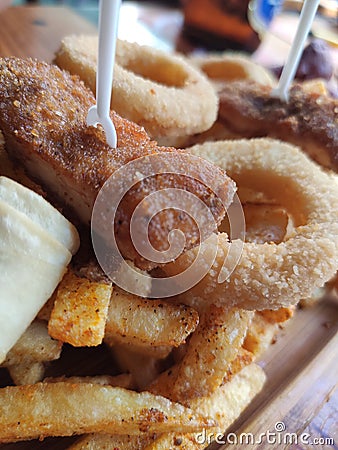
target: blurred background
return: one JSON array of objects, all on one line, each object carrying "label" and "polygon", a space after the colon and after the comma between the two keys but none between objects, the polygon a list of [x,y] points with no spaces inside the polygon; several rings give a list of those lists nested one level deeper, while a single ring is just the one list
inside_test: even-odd
[{"label": "blurred background", "polygon": [[[299,0],[162,0],[144,1],[140,0],[128,1],[124,0],[128,13],[133,14],[133,5],[142,6],[143,10],[149,14],[149,22],[156,11],[161,13],[161,9],[174,19],[170,25],[173,29],[171,36],[178,26],[183,26],[185,37],[196,42],[200,42],[202,47],[214,50],[220,50],[231,48],[252,52],[258,47],[260,39],[267,29],[278,36],[287,41],[293,38],[293,32],[297,18],[303,2]],[[317,18],[324,17],[324,21],[317,20],[317,24],[313,30],[317,36],[323,38],[338,47],[338,0],[321,0]],[[98,0],[12,0],[12,4],[17,5],[29,4],[52,5],[61,5],[70,7],[96,25],[98,21]],[[288,15],[288,27],[274,27],[273,17],[278,15],[279,10]],[[185,22],[178,23],[177,11],[182,14]],[[171,20],[168,16],[168,20],[163,22],[166,29]],[[259,33],[250,33],[248,28],[253,28]],[[1,1],[10,2],[10,0],[0,0]]]},{"label": "blurred background", "polygon": [[[239,50],[254,54],[255,60],[264,65],[279,66],[283,63],[295,34],[303,1],[299,0],[157,0],[149,1],[133,0],[124,0],[121,8],[118,34],[120,38],[146,45],[155,46],[166,51],[177,50],[184,53],[202,53],[208,51]],[[329,47],[336,63],[338,64],[338,0],[320,0],[320,5],[311,32],[311,38],[321,39],[325,45],[315,46],[309,59],[315,59],[318,67],[322,64],[323,59],[320,55]],[[67,6],[97,26],[99,0],[0,0],[10,2],[15,5],[52,5]]]}]

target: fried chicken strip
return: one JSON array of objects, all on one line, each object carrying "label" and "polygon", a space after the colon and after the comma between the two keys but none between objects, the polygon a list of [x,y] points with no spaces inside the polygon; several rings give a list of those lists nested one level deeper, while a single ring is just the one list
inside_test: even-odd
[{"label": "fried chicken strip", "polygon": [[[48,194],[75,212],[82,222],[89,226],[94,202],[99,191],[105,182],[115,171],[129,162],[146,155],[156,156],[169,151],[179,166],[181,159],[188,157],[186,152],[172,148],[160,147],[148,137],[144,129],[112,112],[111,116],[117,130],[118,148],[112,149],[107,145],[103,129],[85,126],[88,109],[96,102],[93,95],[80,80],[54,66],[29,59],[5,58],[0,60],[0,127],[5,139],[6,149],[11,158],[23,165],[31,177],[41,183]],[[218,224],[225,214],[224,205],[230,205],[236,186],[222,170],[204,160],[191,160],[191,170],[188,176],[168,174],[157,175],[139,182],[123,197],[115,217],[115,233],[117,243],[124,257],[134,261],[137,266],[144,269],[151,269],[155,264],[139,255],[132,243],[129,231],[130,218],[136,206],[150,193],[167,188],[178,188],[191,192],[206,204]],[[199,241],[198,228],[186,213],[172,209],[162,211],[155,216],[149,226],[149,240],[158,251],[168,248],[168,232],[174,228],[180,229],[186,237],[185,250],[194,245]],[[216,179],[217,192],[211,192],[210,185],[215,186]],[[167,164],[169,172],[172,158]],[[144,216],[149,212],[145,207]],[[207,223],[201,224],[207,228]]]},{"label": "fried chicken strip", "polygon": [[295,84],[290,91],[289,102],[283,102],[279,99],[271,97],[271,87],[247,81],[236,81],[226,84],[220,93],[220,103],[218,120],[233,131],[239,133],[246,138],[271,136],[298,145],[312,158],[320,164],[337,172],[338,168],[338,100],[324,95],[307,91],[299,84]]}]

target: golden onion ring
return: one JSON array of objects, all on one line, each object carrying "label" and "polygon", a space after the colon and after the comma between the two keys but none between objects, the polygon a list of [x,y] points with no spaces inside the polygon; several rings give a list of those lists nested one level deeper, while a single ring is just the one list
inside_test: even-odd
[{"label": "golden onion ring", "polygon": [[[160,50],[146,46],[141,46],[136,43],[118,40],[116,51],[116,62],[114,70],[113,92],[111,105],[112,109],[122,116],[144,127],[150,136],[155,139],[165,136],[184,136],[204,131],[211,127],[217,117],[218,105],[218,99],[211,84],[203,73],[191,65],[181,56],[166,53]],[[63,39],[61,46],[56,55],[55,62],[59,67],[79,76],[90,89],[95,93],[98,40],[96,36],[86,36],[69,36]]]},{"label": "golden onion ring", "polygon": [[[181,295],[181,301],[187,304],[196,305],[210,301],[248,309],[274,309],[297,304],[299,300],[311,296],[315,289],[320,287],[336,273],[338,266],[338,184],[336,175],[324,171],[296,147],[289,144],[267,138],[259,139],[217,142],[194,146],[188,150],[193,154],[205,158],[226,170],[239,186],[253,188],[275,198],[293,217],[295,227],[292,233],[281,243],[244,243],[243,250],[239,262],[231,274],[226,278],[227,273],[226,257],[230,247],[228,236],[224,233],[215,234],[202,244],[201,250],[217,247],[217,255],[212,268],[202,281],[187,292]],[[182,271],[191,265],[196,256],[198,249],[193,249],[163,268],[167,275],[173,275]],[[225,280],[222,284],[217,280],[222,270]]]}]

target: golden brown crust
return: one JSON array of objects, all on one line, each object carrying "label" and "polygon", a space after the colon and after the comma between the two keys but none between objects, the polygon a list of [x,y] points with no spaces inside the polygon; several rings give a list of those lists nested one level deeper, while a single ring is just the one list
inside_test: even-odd
[{"label": "golden brown crust", "polygon": [[[89,223],[92,208],[97,194],[104,183],[116,170],[129,162],[146,155],[155,156],[167,151],[174,154],[178,165],[183,158],[192,158],[181,150],[157,146],[156,142],[150,140],[144,129],[112,112],[111,116],[117,130],[118,148],[114,149],[107,145],[103,129],[86,126],[86,118],[88,110],[95,102],[93,95],[78,78],[45,63],[32,60],[23,60],[15,58],[0,59],[0,126],[5,138],[7,152],[23,164],[33,177],[40,181],[49,193],[57,195],[67,206],[71,205],[82,220]],[[220,200],[229,205],[234,191],[234,185],[222,170],[203,160],[197,161],[191,160],[191,177],[182,177],[169,174],[158,175],[138,183],[124,198],[116,215],[117,242],[124,257],[132,260],[141,268],[149,269],[155,265],[140,257],[131,242],[129,231],[130,219],[136,205],[148,194],[168,187],[180,188],[191,192],[204,201],[218,224],[225,212]],[[160,251],[167,245],[167,234],[176,224],[186,235],[186,249],[198,242],[197,229],[187,215],[176,211],[170,213],[163,211],[152,220],[149,235],[150,242]],[[208,186],[213,185],[217,179],[217,193],[220,199],[214,199]]]},{"label": "golden brown crust", "polygon": [[285,102],[271,96],[271,87],[260,85],[254,82],[234,81],[224,86],[220,95],[219,120],[246,137],[258,137],[269,136],[278,138],[298,145],[319,163],[338,172],[338,100],[303,89],[300,84],[296,84],[291,88],[289,101]]},{"label": "golden brown crust", "polygon": [[116,151],[108,146],[101,128],[87,127],[85,121],[88,110],[95,102],[94,97],[78,78],[61,71],[56,67],[42,62],[12,58],[5,58],[0,61],[0,108],[1,114],[0,125],[7,143],[9,135],[20,145],[24,145],[27,151],[37,153],[52,165],[57,165],[58,171],[67,172],[71,170],[75,181],[96,189],[102,186],[108,176],[121,166],[133,159],[155,151],[156,143],[151,141],[143,129],[112,112],[112,116],[119,139],[119,147]]}]

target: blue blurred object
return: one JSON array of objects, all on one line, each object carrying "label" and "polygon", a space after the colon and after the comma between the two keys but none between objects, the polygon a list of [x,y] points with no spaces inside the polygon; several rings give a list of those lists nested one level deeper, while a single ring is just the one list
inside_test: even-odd
[{"label": "blue blurred object", "polygon": [[269,26],[276,14],[277,14],[281,11],[284,0],[251,0],[249,7],[249,18],[251,23],[254,24],[257,30],[266,30]]}]

